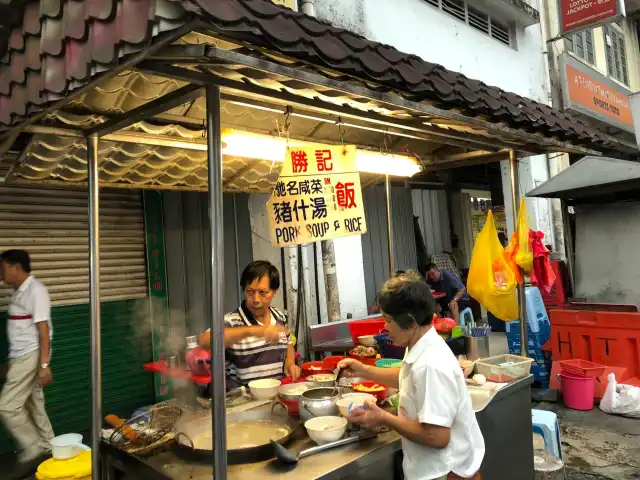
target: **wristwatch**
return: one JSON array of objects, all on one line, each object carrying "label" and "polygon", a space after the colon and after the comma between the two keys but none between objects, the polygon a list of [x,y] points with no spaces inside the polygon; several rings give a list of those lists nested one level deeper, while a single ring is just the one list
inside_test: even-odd
[{"label": "wristwatch", "polygon": [[45,369],[49,368],[49,364],[47,363],[42,363],[41,365],[40,363],[40,368]]}]

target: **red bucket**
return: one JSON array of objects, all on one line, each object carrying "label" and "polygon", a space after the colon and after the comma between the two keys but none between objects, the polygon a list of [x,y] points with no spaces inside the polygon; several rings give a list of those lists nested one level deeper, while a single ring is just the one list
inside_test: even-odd
[{"label": "red bucket", "polygon": [[562,371],[559,375],[560,376],[561,390],[564,404],[569,408],[576,410],[580,410],[585,411],[593,409],[594,404],[596,381],[596,377],[583,377]]}]

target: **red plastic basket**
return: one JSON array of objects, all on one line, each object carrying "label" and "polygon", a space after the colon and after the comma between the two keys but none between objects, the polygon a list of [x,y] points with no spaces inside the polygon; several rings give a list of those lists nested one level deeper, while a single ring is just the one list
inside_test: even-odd
[{"label": "red plastic basket", "polygon": [[356,347],[359,344],[358,339],[359,336],[374,335],[378,334],[384,327],[386,322],[384,318],[381,317],[377,319],[371,319],[353,320],[348,322],[348,326],[353,342]]},{"label": "red plastic basket", "polygon": [[606,366],[592,362],[580,359],[571,359],[567,360],[560,360],[559,362],[562,371],[581,377],[598,377],[604,374]]}]

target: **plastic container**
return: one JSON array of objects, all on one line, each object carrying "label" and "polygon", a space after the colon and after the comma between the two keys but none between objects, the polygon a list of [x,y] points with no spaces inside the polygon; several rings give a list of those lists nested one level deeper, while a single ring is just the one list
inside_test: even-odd
[{"label": "plastic container", "polygon": [[[355,384],[353,388],[354,393],[367,393],[373,395],[377,398],[378,403],[382,403],[386,399],[388,395],[388,387],[372,381],[366,381]],[[382,389],[374,391],[368,391],[362,389],[373,388],[374,386],[382,387]]]},{"label": "plastic container", "polygon": [[301,367],[304,375],[306,377],[317,374],[328,374],[333,372],[333,368],[329,368],[321,361],[313,361],[309,362],[303,363]]},{"label": "plastic container", "polygon": [[366,365],[375,366],[375,363],[377,359],[377,355],[369,356],[362,356],[355,354],[355,349],[349,352],[349,357],[357,360]]},{"label": "plastic container", "polygon": [[564,404],[569,408],[576,410],[587,411],[593,409],[594,404],[596,381],[596,377],[584,377],[565,372],[559,374],[560,378],[561,390]]},{"label": "plastic container", "polygon": [[76,456],[68,460],[59,460],[52,458],[47,460],[40,465],[36,473],[36,479],[41,480],[91,480],[91,451],[83,451]]},{"label": "plastic container", "polygon": [[404,358],[406,347],[395,345],[387,333],[382,333],[375,336],[381,356],[385,358]]},{"label": "plastic container", "polygon": [[476,361],[476,373],[484,375],[489,382],[504,383],[516,380],[529,375],[533,359],[509,354],[495,356]]},{"label": "plastic container", "polygon": [[206,361],[211,359],[211,353],[198,346],[188,350],[186,354],[186,362],[194,376],[210,376],[211,373]]},{"label": "plastic container", "polygon": [[354,345],[358,345],[358,336],[377,335],[382,330],[383,330],[386,322],[384,318],[380,317],[375,319],[366,319],[349,321],[348,326]]},{"label": "plastic container", "polygon": [[381,368],[400,368],[402,364],[402,360],[386,358],[387,359],[380,359],[375,362],[375,366]]},{"label": "plastic container", "polygon": [[337,356],[331,356],[325,357],[322,361],[323,367],[332,371],[336,369],[339,362],[344,359],[349,358],[350,357],[344,356],[339,356],[335,355]]},{"label": "plastic container", "polygon": [[67,460],[76,456],[81,452],[88,448],[81,444],[83,439],[82,434],[70,433],[55,437],[50,442],[53,458],[60,460]]},{"label": "plastic container", "polygon": [[580,359],[571,359],[569,360],[564,360],[558,361],[561,367],[561,371],[570,374],[581,377],[598,377],[604,374],[606,366]]}]

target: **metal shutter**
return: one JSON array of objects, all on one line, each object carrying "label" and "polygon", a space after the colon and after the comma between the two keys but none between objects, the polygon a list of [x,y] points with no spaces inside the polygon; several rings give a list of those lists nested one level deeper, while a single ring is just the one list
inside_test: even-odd
[{"label": "metal shutter", "polygon": [[[0,183],[0,251],[13,248],[25,249],[30,252],[34,274],[43,281],[49,290],[53,305],[87,304],[89,297],[88,238],[88,192],[83,189],[63,189],[46,186],[24,186],[4,185]],[[137,190],[122,190],[101,190],[101,301],[108,301],[146,297],[148,290],[146,278],[144,220],[141,193]],[[5,310],[8,306],[11,291],[4,285],[0,285],[0,310]]]}]

